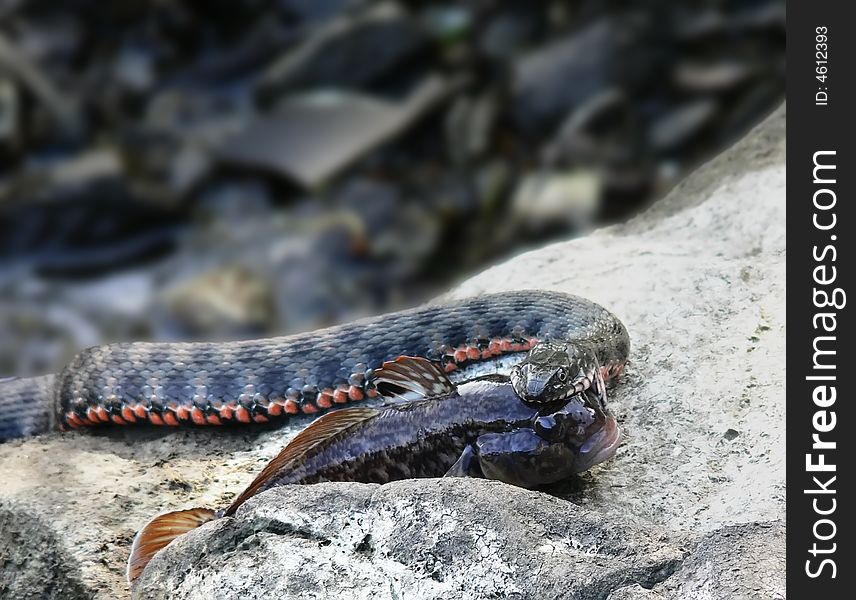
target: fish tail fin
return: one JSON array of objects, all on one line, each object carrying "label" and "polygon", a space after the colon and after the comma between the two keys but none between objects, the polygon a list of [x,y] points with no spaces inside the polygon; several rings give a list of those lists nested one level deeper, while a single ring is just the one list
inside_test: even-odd
[{"label": "fish tail fin", "polygon": [[176,538],[217,517],[215,511],[205,508],[193,508],[160,514],[148,522],[136,535],[133,541],[126,571],[126,576],[129,583],[133,582],[142,572],[154,555]]}]

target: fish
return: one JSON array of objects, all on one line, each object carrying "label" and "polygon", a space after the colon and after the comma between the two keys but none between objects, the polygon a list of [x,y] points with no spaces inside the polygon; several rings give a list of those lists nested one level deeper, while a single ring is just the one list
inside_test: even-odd
[{"label": "fish", "polygon": [[597,378],[581,391],[548,403],[523,401],[508,377],[490,374],[455,386],[441,367],[426,359],[406,356],[385,363],[375,374],[374,384],[387,403],[377,407],[346,408],[324,415],[305,428],[270,461],[247,488],[226,509],[194,508],[164,513],[149,521],[134,538],[126,572],[129,583],[137,579],[154,555],[174,539],[214,519],[232,516],[247,500],[268,489],[285,485],[340,481],[383,483],[402,479],[440,477],[483,477],[530,489],[563,480],[612,457],[622,437],[613,415],[606,407],[603,380]]}]

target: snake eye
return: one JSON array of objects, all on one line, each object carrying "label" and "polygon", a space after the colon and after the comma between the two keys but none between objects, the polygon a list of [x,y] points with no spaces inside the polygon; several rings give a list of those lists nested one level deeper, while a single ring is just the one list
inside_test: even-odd
[{"label": "snake eye", "polygon": [[560,369],[558,372],[558,377],[561,382],[565,382],[567,379],[567,371],[564,369]]}]

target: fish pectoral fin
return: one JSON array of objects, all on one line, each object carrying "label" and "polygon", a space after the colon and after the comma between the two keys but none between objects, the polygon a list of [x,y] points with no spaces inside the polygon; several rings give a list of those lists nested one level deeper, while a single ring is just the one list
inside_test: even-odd
[{"label": "fish pectoral fin", "polygon": [[178,537],[217,517],[215,511],[205,508],[193,508],[184,510],[170,512],[159,515],[148,522],[136,535],[133,541],[126,571],[126,576],[129,583],[137,579],[154,555]]},{"label": "fish pectoral fin", "polygon": [[380,414],[378,410],[366,407],[356,407],[337,410],[321,417],[305,428],[287,444],[279,454],[270,461],[253,481],[233,502],[225,511],[224,515],[232,515],[241,504],[264,488],[267,483],[291,463],[305,454],[310,450],[343,432]]},{"label": "fish pectoral fin", "polygon": [[407,401],[414,401],[451,394],[456,391],[456,387],[449,379],[443,370],[436,364],[427,359],[419,357],[402,356],[392,361],[387,361],[374,374],[373,381],[379,393],[386,398]]},{"label": "fish pectoral fin", "polygon": [[475,449],[472,445],[467,445],[459,458],[442,477],[483,477]]}]

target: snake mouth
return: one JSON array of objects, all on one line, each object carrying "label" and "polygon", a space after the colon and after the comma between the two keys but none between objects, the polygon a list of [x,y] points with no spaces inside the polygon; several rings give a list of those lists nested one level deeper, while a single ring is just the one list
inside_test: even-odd
[{"label": "snake mouth", "polygon": [[607,413],[601,427],[588,438],[579,449],[574,465],[574,472],[579,473],[585,471],[598,464],[605,461],[614,456],[622,438],[621,432],[614,417]]}]

